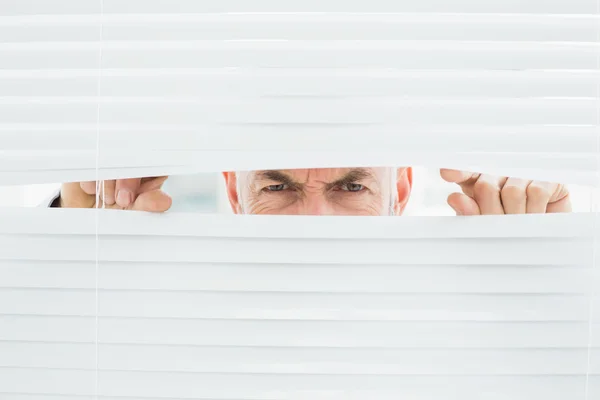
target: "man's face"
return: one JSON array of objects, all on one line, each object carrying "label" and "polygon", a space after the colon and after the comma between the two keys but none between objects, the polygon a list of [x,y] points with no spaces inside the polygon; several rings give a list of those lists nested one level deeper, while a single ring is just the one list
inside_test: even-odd
[{"label": "man's face", "polygon": [[329,168],[323,169],[275,170],[229,173],[225,174],[228,193],[234,212],[248,214],[311,215],[357,215],[372,216],[400,214],[408,198],[412,181],[411,169],[407,168],[398,169],[388,168]]}]

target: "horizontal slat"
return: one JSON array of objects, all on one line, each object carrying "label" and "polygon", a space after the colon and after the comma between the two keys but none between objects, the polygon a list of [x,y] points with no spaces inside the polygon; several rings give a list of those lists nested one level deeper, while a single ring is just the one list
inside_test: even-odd
[{"label": "horizontal slat", "polygon": [[[218,240],[209,238],[202,240],[183,238],[146,238],[110,237],[101,239],[99,243],[99,260],[104,261],[223,262],[246,263],[250,261],[247,255],[252,254],[251,263],[279,263],[283,260],[289,260],[289,255],[294,254],[293,263],[358,264],[368,263],[437,264],[503,264],[534,265],[571,263],[583,264],[589,261],[592,244],[590,240],[506,239],[499,241],[480,239],[453,241],[409,240],[364,240],[359,243],[360,252],[355,251],[359,242],[354,240],[322,240],[306,239],[299,241],[235,239]],[[29,259],[90,260],[93,256],[89,249],[92,243],[75,237],[63,239],[30,237],[28,245],[36,246],[37,252],[29,257],[22,252],[15,241],[10,238],[1,240],[7,248],[0,250],[0,258],[7,259],[24,258]],[[81,242],[81,247],[69,254],[64,251],[67,243],[74,247]],[[505,250],[506,254],[495,254],[491,260],[489,255],[496,253],[499,245]],[[311,253],[302,252],[310,247]],[[202,249],[202,254],[198,254],[198,249]],[[232,254],[231,249],[237,250]]]},{"label": "horizontal slat", "polygon": [[596,161],[590,157],[580,159],[564,157],[558,161],[555,157],[512,156],[508,157],[482,153],[444,155],[443,153],[423,154],[373,153],[251,153],[251,158],[244,157],[240,158],[240,154],[212,152],[195,159],[194,164],[186,166],[173,166],[169,165],[160,167],[66,169],[34,171],[0,172],[0,182],[6,185],[22,185],[27,184],[105,180],[213,172],[277,169],[367,167],[383,165],[426,165],[433,168],[446,168],[470,171],[493,175],[578,185],[599,186]]},{"label": "horizontal slat", "polygon": [[0,330],[0,341],[8,340],[11,341],[32,341],[55,342],[95,343],[96,339],[96,321],[95,317],[51,317],[4,315],[0,315],[0,326],[2,326],[2,330]]},{"label": "horizontal slat", "polygon": [[475,0],[459,0],[449,3],[442,0],[427,0],[414,4],[410,2],[392,2],[385,0],[377,0],[367,3],[357,0],[352,0],[341,3],[334,0],[321,1],[317,0],[308,0],[300,4],[288,3],[282,3],[276,0],[260,0],[250,4],[242,0],[227,0],[212,4],[199,3],[193,0],[155,0],[151,2],[146,2],[142,0],[104,0],[104,13],[138,13],[141,8],[147,13],[161,13],[173,11],[192,12],[327,12],[335,11],[346,12],[379,12],[383,13],[416,11],[417,12],[487,12],[510,13],[518,12],[555,13],[592,13],[596,11],[594,0],[576,0],[567,5],[557,0],[551,0],[542,2],[538,0],[529,2],[525,4],[517,0],[510,0],[503,2],[494,1],[483,4]]},{"label": "horizontal slat", "polygon": [[[223,0],[217,3],[206,3],[193,0],[155,0],[151,1],[133,0],[103,0],[103,13],[140,13],[140,9],[145,13],[211,13],[234,12],[242,13],[249,12],[351,12],[384,13],[407,12],[501,13],[582,14],[595,14],[595,0],[574,0],[568,3],[559,0],[535,1],[523,2],[518,0],[496,1],[482,3],[476,0],[457,0],[450,3],[443,0],[427,0],[416,3],[410,2],[392,2],[385,0],[375,0],[367,3],[357,0],[350,0],[342,3],[335,1],[310,0],[295,4],[282,3],[276,0],[258,0],[250,4],[242,0]],[[100,12],[100,4],[94,0],[54,0],[51,5],[44,0],[4,0],[0,8],[0,15],[33,15],[85,14]]]},{"label": "horizontal slat", "polygon": [[[1,235],[0,258],[6,260],[83,261],[148,262],[183,263],[188,262],[215,263],[290,264],[371,265],[379,264],[400,265],[461,265],[570,265],[589,266],[593,255],[594,214],[569,214],[546,216],[465,218],[389,219],[357,217],[351,218],[319,217],[305,218],[273,216],[269,217],[204,216],[180,214],[169,216],[120,213],[108,210],[84,210],[77,212],[66,210],[9,210],[4,211],[6,227],[15,227]],[[276,232],[272,230],[273,223],[281,227]],[[96,233],[101,235],[96,249]],[[355,251],[360,238],[361,251]],[[506,251],[498,253],[496,247],[500,246]],[[195,225],[189,224],[190,218],[196,221]],[[35,245],[35,254],[28,250]],[[303,251],[309,245],[312,252]],[[359,220],[363,227],[357,229]]]},{"label": "horizontal slat", "polygon": [[[225,158],[225,163],[202,167],[197,166],[191,167],[171,166],[163,167],[102,169],[98,170],[94,169],[27,171],[0,173],[0,184],[5,185],[16,185],[39,184],[43,183],[54,184],[58,182],[75,182],[118,179],[137,178],[156,176],[191,174],[207,172],[220,172],[224,170],[236,170],[231,166],[237,166],[239,170],[248,170],[247,166]],[[595,170],[574,173],[568,170],[548,171],[542,169],[528,170],[521,168],[491,168],[481,167],[474,164],[446,163],[429,165],[435,168],[450,168],[468,170],[499,176],[508,176],[520,178],[580,185],[599,186],[597,174]],[[286,159],[278,164],[280,168],[310,168],[371,166],[376,164],[364,163],[356,163],[358,155],[352,155],[344,162],[307,165],[307,156],[301,157],[297,160]],[[385,164],[422,165],[421,163],[398,162],[398,157],[386,156],[378,157],[379,161],[385,160],[377,165]],[[261,167],[265,169],[273,169],[273,164],[266,164]]]},{"label": "horizontal slat", "polygon": [[[439,377],[419,376],[415,377],[339,375],[335,376],[319,375],[292,375],[287,376],[240,374],[203,374],[128,372],[116,372],[100,371],[99,376],[99,392],[100,396],[136,396],[146,398],[173,398],[232,399],[274,399],[306,397],[317,399],[380,399],[391,400],[405,395],[418,400],[451,399],[478,399],[481,393],[493,393],[496,398],[506,400],[526,396],[530,398],[542,397],[546,399],[561,400],[567,397],[584,398],[586,376],[559,376],[555,377],[523,376],[480,377],[476,376],[452,377]],[[94,371],[60,371],[10,368],[1,371],[8,378],[1,383],[0,390],[11,392],[49,392],[69,394],[92,394],[89,384],[94,376]],[[590,389],[595,391],[600,385],[600,379],[596,376],[590,376]],[[34,390],[27,384],[32,381],[37,383]]]},{"label": "horizontal slat", "polygon": [[50,2],[43,0],[3,0],[0,6],[0,15],[30,15],[45,14],[49,15],[72,14],[83,14],[100,13],[101,9],[101,4],[96,0],[54,0]]},{"label": "horizontal slat", "polygon": [[[224,345],[336,346],[445,347],[573,347],[588,343],[588,323],[470,323],[451,322],[443,323],[418,322],[414,323],[379,322],[273,321],[211,321],[189,320],[134,319],[118,319],[106,318],[99,321],[99,340],[111,343],[123,343],[207,344]],[[600,336],[598,332],[599,324],[592,324],[595,329],[593,336],[594,341]],[[239,332],[244,332],[244,337],[240,337]],[[297,332],[304,332],[300,337]]]},{"label": "horizontal slat", "polygon": [[[193,290],[207,291],[276,292],[288,291],[306,293],[322,292],[327,293],[445,293],[454,294],[461,293],[482,294],[486,293],[527,294],[579,294],[588,292],[592,283],[590,269],[580,269],[575,266],[551,267],[532,260],[537,266],[527,265],[523,260],[513,259],[519,266],[494,264],[465,266],[451,265],[448,260],[438,261],[441,265],[410,265],[403,261],[397,261],[397,265],[381,265],[373,263],[358,265],[343,264],[329,265],[286,264],[282,263],[257,264],[259,260],[253,260],[254,264],[208,263],[157,263],[155,259],[148,263],[100,262],[98,284],[101,289],[164,290],[168,291]],[[1,284],[3,288],[30,288],[87,289],[95,287],[95,262],[26,262],[4,261],[0,268]],[[93,252],[88,258],[93,261]],[[72,276],[65,275],[74,272]]]},{"label": "horizontal slat", "polygon": [[[583,290],[577,295],[545,294],[541,295],[503,294],[388,294],[366,293],[359,290],[353,293],[295,292],[261,292],[242,290],[235,292],[218,292],[218,287],[205,291],[162,291],[133,289],[119,290],[105,290],[105,279],[100,278],[98,298],[94,289],[81,290],[65,289],[0,289],[0,314],[63,316],[96,316],[96,306],[99,316],[106,317],[182,318],[191,319],[273,319],[290,320],[299,319],[324,320],[434,321],[589,321],[591,297]],[[591,315],[600,319],[600,310],[594,308]],[[485,291],[486,285],[484,280],[480,291]],[[1,286],[12,286],[10,280]],[[52,271],[56,274],[63,272],[59,269]],[[148,285],[141,282],[138,287]],[[126,267],[123,274],[128,275]],[[131,280],[127,277],[125,285]],[[529,279],[525,276],[518,279]]]},{"label": "horizontal slat", "polygon": [[594,70],[597,66],[598,44],[500,42],[396,41],[242,41],[161,41],[68,42],[8,43],[0,44],[0,65],[5,69],[98,69],[102,49],[102,68],[224,68],[231,67],[254,68],[383,68],[445,70],[465,69],[478,70],[486,69],[507,70],[537,69],[552,70]]},{"label": "horizontal slat", "polygon": [[[503,176],[587,185],[598,185],[598,156],[592,153],[579,154],[508,152],[504,153],[486,152],[428,152],[422,147],[412,153],[406,150],[394,151],[375,149],[371,152],[360,152],[354,149],[347,151],[289,151],[284,148],[276,151],[242,151],[236,150],[216,151],[136,151],[136,157],[132,157],[132,151],[123,150],[89,151],[48,151],[28,152],[10,151],[0,154],[0,182],[7,184],[15,183],[28,184],[27,180],[44,180],[44,174],[51,176],[63,174],[57,181],[70,181],[73,175],[83,176],[79,181],[125,177],[135,177],[156,176],[205,172],[240,171],[275,169],[353,167],[424,165],[434,168],[451,168]],[[293,142],[298,138],[281,147],[293,147]],[[25,182],[18,180],[19,174],[24,177]],[[151,171],[158,171],[155,176]]]},{"label": "horizontal slat", "polygon": [[98,70],[100,66],[100,51],[91,49],[83,51],[71,51],[67,50],[57,51],[50,50],[44,51],[22,51],[16,50],[8,51],[0,49],[0,69],[32,69],[36,70],[45,69],[51,70],[72,69],[93,69]]},{"label": "horizontal slat", "polygon": [[24,367],[45,368],[66,369],[70,368],[75,369],[81,369],[96,370],[96,347],[95,343],[91,344],[73,343],[13,342],[0,341],[0,351],[2,354],[0,361],[0,376],[2,376],[2,368],[11,367]]},{"label": "horizontal slat", "polygon": [[[417,152],[407,153],[404,148],[402,152],[389,152],[378,150],[362,155],[354,150],[348,152],[334,151],[311,152],[307,151],[288,152],[284,150],[260,151],[241,151],[237,150],[223,151],[137,151],[136,157],[131,157],[132,151],[91,151],[7,152],[0,155],[0,180],[6,184],[16,183],[25,184],[29,181],[45,180],[44,175],[57,176],[58,181],[86,181],[100,179],[113,179],[121,177],[139,177],[197,173],[202,172],[240,171],[274,169],[354,167],[413,165],[425,165],[435,168],[452,168],[496,175],[574,184],[598,185],[597,169],[599,162],[597,156],[592,153],[585,154],[533,153],[495,153],[479,152],[467,153]],[[18,181],[21,176],[25,181]]]},{"label": "horizontal slat", "polygon": [[[585,375],[587,370],[588,349],[584,347],[575,349],[435,349],[430,350],[357,348],[353,349],[329,348],[221,347],[110,345],[99,344],[99,370],[219,373],[286,374],[310,375],[314,374],[335,375],[342,374],[415,376],[428,375],[462,376],[467,375]],[[3,355],[0,366],[66,369],[95,369],[95,344],[0,342],[0,349]],[[600,364],[594,362],[590,369],[590,374],[599,374]],[[600,349],[592,349],[592,355],[600,354]]]},{"label": "horizontal slat", "polygon": [[[428,149],[432,152],[449,151],[466,152],[531,153],[560,153],[564,155],[582,154],[595,155],[599,140],[600,128],[593,126],[514,126],[500,127],[488,125],[443,126],[437,125],[408,126],[402,124],[346,125],[275,124],[271,125],[245,124],[233,125],[221,124],[156,126],[142,124],[110,125],[84,124],[0,124],[0,142],[6,156],[13,151],[29,152],[40,156],[49,151],[62,151],[61,157],[74,150],[95,160],[99,140],[99,158],[125,150],[134,149],[139,153],[147,151],[178,151],[180,155],[190,151],[222,151],[228,149],[238,151],[310,151],[317,148],[323,151],[354,151],[368,147],[381,150],[393,147],[403,151],[411,150],[420,151]],[[277,135],[288,140],[265,140]]]},{"label": "horizontal slat", "polygon": [[[26,393],[32,395],[60,395],[64,396],[81,395],[93,396],[95,394],[96,382],[96,376],[95,371],[70,370],[33,369],[17,368],[0,368],[0,374],[3,378],[0,382],[0,391],[3,397],[11,396],[14,393]],[[35,385],[30,384],[35,381]]]},{"label": "horizontal slat", "polygon": [[[376,150],[371,152],[356,151],[280,151],[137,151],[134,158],[131,151],[124,150],[90,151],[26,152],[10,151],[0,154],[0,183],[7,185],[32,183],[81,181],[197,173],[204,172],[239,171],[275,169],[390,166],[407,165],[424,165],[435,168],[452,168],[496,175],[563,183],[598,186],[598,158],[596,154],[542,153],[449,152],[405,151]],[[293,147],[293,140],[289,142],[286,146]]]},{"label": "horizontal slat", "polygon": [[[407,125],[430,124],[433,118],[437,125],[452,124],[473,125],[484,124],[510,126],[525,124],[568,125],[596,125],[599,99],[482,99],[420,98],[406,99],[397,96],[381,98],[364,98],[360,99],[336,98],[329,99],[284,97],[255,99],[233,97],[168,98],[164,97],[95,97],[54,97],[26,98],[8,97],[0,98],[0,115],[5,123],[92,123],[99,122],[103,124],[216,124],[368,124],[401,123]],[[79,113],[75,117],[70,113]]]},{"label": "horizontal slat", "polygon": [[[448,265],[459,264],[475,265],[480,264],[511,265],[584,264],[590,261],[593,246],[591,240],[521,239],[488,240],[484,239],[460,240],[428,240],[424,239],[406,240],[330,240],[308,239],[300,240],[268,239],[236,239],[152,237],[139,238],[122,236],[100,238],[98,260],[103,261],[146,262],[179,262],[250,263],[279,264],[283,261],[298,264],[393,264],[411,265],[442,264]],[[33,236],[22,238],[10,235],[0,237],[0,260],[92,261],[96,256],[96,244],[94,238],[84,238],[80,236],[53,237]],[[505,251],[501,255],[497,253],[498,245]],[[30,250],[33,245],[36,250],[33,254]],[[312,252],[304,252],[309,247]],[[294,254],[293,260],[288,256]]]},{"label": "horizontal slat", "polygon": [[43,288],[66,289],[87,289],[96,287],[95,262],[80,262],[76,263],[64,262],[50,262],[46,261],[32,262],[10,262],[2,261],[0,268],[0,280],[3,288],[13,288],[17,287],[26,288]]},{"label": "horizontal slat", "polygon": [[[329,52],[333,51],[346,52],[360,52],[381,51],[390,52],[419,51],[423,53],[428,53],[444,50],[463,51],[475,55],[474,52],[484,49],[488,51],[497,53],[512,52],[517,54],[529,51],[540,52],[571,52],[583,55],[591,55],[600,47],[598,42],[570,42],[552,41],[548,42],[530,41],[482,41],[470,40],[458,41],[430,40],[330,40],[266,40],[241,38],[237,40],[164,40],[151,41],[133,40],[123,40],[84,42],[75,41],[39,42],[27,42],[23,43],[7,42],[0,42],[0,50],[29,52],[42,51],[79,51],[102,50],[103,55],[110,56],[112,52],[127,51],[202,51],[235,52],[239,51],[254,52],[276,52],[295,51],[299,52],[314,51]],[[109,64],[101,66],[110,68]]]},{"label": "horizontal slat", "polygon": [[[5,400],[95,400],[95,395],[83,396],[70,395],[50,394],[44,394],[18,393],[0,393]],[[130,398],[127,400],[150,400],[150,398],[140,399],[142,398]],[[124,400],[123,398],[117,399],[118,398],[113,398],[109,400]]]},{"label": "horizontal slat", "polygon": [[595,71],[496,71],[458,70],[450,71],[422,70],[350,69],[209,69],[149,69],[129,69],[103,70],[100,78],[97,69],[83,70],[0,70],[0,87],[4,96],[30,97],[41,96],[96,96],[99,88],[103,96],[114,97],[152,97],[161,96],[179,98],[219,97],[225,94],[246,98],[254,96],[321,97],[331,98],[400,96],[421,98],[434,97],[483,98],[533,98],[537,97],[564,98],[592,98],[596,96],[596,84],[600,76]]},{"label": "horizontal slat", "polygon": [[[127,318],[99,317],[98,322],[98,341],[109,344],[122,344],[224,346],[329,347],[456,348],[565,348],[588,346],[590,324],[585,322],[455,322],[354,321],[270,320],[218,320],[147,318]],[[0,332],[0,341],[27,341],[96,343],[96,317],[11,316],[1,315],[0,320],[4,329]],[[596,343],[600,335],[600,324],[592,323],[592,343]]]},{"label": "horizontal slat", "polygon": [[207,96],[216,96],[226,93],[243,96],[299,96],[391,96],[395,95],[425,97],[429,96],[484,97],[595,97],[596,93],[590,90],[600,77],[594,72],[556,71],[541,72],[521,71],[418,71],[356,70],[339,68],[318,70],[278,70],[232,71],[190,70],[171,73],[147,69],[140,71],[116,70],[112,77],[110,70],[103,70],[101,80],[101,93],[106,96]]},{"label": "horizontal slat", "polygon": [[241,39],[286,40],[443,40],[511,41],[554,41],[597,42],[600,30],[596,15],[507,14],[450,14],[428,13],[384,14],[363,13],[359,14],[335,13],[269,13],[231,14],[184,13],[176,14],[170,9],[168,14],[137,14],[73,15],[0,17],[0,42],[70,41],[129,40],[230,40]]},{"label": "horizontal slat", "polygon": [[92,236],[99,235],[169,237],[177,238],[181,236],[215,238],[328,239],[481,239],[551,238],[594,238],[597,231],[596,213],[564,213],[560,214],[495,216],[491,215],[474,218],[434,217],[390,218],[355,216],[317,216],[229,215],[186,213],[160,214],[142,213],[125,213],[113,210],[22,208],[0,208],[0,217],[5,224],[0,224],[0,234],[27,235],[83,235]]},{"label": "horizontal slat", "polygon": [[[109,169],[103,169],[97,170],[94,168],[70,170],[60,170],[52,169],[39,171],[26,171],[6,173],[0,173],[0,185],[22,185],[46,183],[69,182],[78,182],[94,180],[117,179],[133,178],[196,173],[200,171],[184,167],[166,167],[131,168]],[[594,178],[591,176],[588,182],[594,182]]]}]

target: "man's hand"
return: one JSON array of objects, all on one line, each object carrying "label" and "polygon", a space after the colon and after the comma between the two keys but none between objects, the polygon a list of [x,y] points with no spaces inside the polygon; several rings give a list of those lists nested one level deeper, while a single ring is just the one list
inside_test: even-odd
[{"label": "man's hand", "polygon": [[[168,177],[157,177],[155,178],[129,179],[106,181],[97,185],[96,181],[76,183],[66,183],[62,185],[60,199],[60,207],[69,208],[101,208],[155,212],[165,212],[171,207],[172,201],[171,197],[160,189]],[[97,195],[95,191],[99,185],[99,203],[96,204]]]},{"label": "man's hand", "polygon": [[488,215],[538,213],[560,213],[572,211],[571,203],[568,189],[563,185],[544,182],[494,176],[454,170],[442,169],[440,172],[443,179],[449,182],[456,183],[461,187],[463,193],[453,193],[448,198],[448,203],[455,211],[457,215]]}]

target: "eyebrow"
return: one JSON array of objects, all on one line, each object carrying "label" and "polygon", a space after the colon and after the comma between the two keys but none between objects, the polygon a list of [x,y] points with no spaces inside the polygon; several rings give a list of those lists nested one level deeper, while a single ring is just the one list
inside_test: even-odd
[{"label": "eyebrow", "polygon": [[336,187],[343,186],[357,182],[366,179],[373,178],[373,174],[369,171],[365,169],[353,169],[347,173],[339,179],[327,185],[327,189],[329,190]]},{"label": "eyebrow", "polygon": [[299,182],[294,181],[290,176],[280,171],[276,170],[268,170],[266,171],[262,171],[258,174],[258,178],[261,179],[269,180],[277,182],[293,187],[297,187],[302,186]]},{"label": "eyebrow", "polygon": [[[349,171],[343,176],[335,181],[328,184],[327,187],[328,190],[338,186],[344,186],[364,179],[373,178],[373,174],[369,171],[365,169],[358,168]],[[273,181],[293,187],[303,187],[302,183],[296,181],[288,175],[278,170],[268,170],[258,173],[258,179],[264,179]]]}]

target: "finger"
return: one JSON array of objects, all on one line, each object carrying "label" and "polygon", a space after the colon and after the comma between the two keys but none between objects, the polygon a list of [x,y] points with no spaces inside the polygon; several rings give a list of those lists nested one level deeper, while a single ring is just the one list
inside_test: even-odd
[{"label": "finger", "polygon": [[472,198],[462,193],[452,193],[448,198],[448,204],[453,208],[457,215],[462,216],[472,216],[481,214],[479,207],[476,201]]},{"label": "finger", "polygon": [[559,185],[546,182],[532,181],[527,188],[527,213],[546,213],[548,205],[553,194],[557,189]]},{"label": "finger", "polygon": [[115,194],[116,181],[112,180],[110,181],[105,181],[100,183],[101,193],[100,197],[107,206],[111,206],[116,203]]},{"label": "finger", "polygon": [[565,213],[572,212],[572,206],[570,197],[567,191],[567,194],[557,201],[549,203],[546,210],[547,213]]},{"label": "finger", "polygon": [[505,214],[525,214],[527,211],[527,196],[526,191],[531,181],[515,178],[508,178],[501,191],[501,199]]},{"label": "finger", "polygon": [[137,178],[133,179],[125,179],[117,180],[115,190],[116,195],[115,199],[117,204],[121,207],[126,208],[130,207],[135,201],[138,195],[141,182],[141,178]]},{"label": "finger", "polygon": [[473,190],[473,186],[481,174],[463,171],[445,169],[441,169],[440,172],[441,177],[448,182],[457,183],[461,188],[461,189],[467,196],[474,197]]},{"label": "finger", "polygon": [[97,184],[96,181],[89,181],[85,182],[80,182],[80,187],[86,194],[91,195],[95,195],[96,193]]},{"label": "finger", "polygon": [[507,180],[505,177],[497,177],[483,174],[479,177],[472,187],[473,195],[472,196],[478,205],[482,215],[497,215],[504,214],[504,210],[501,199],[501,189]]},{"label": "finger", "polygon": [[144,178],[142,181],[139,191],[139,193],[142,193],[162,188],[162,187],[165,182],[169,177],[167,176],[161,176],[163,177],[148,178]]},{"label": "finger", "polygon": [[566,185],[558,184],[557,184],[554,192],[551,196],[549,203],[553,203],[558,202],[569,196],[569,191]]},{"label": "finger", "polygon": [[451,183],[455,183],[459,184],[467,182],[467,181],[477,179],[480,175],[479,173],[475,173],[464,171],[449,169],[440,169],[440,176],[446,181]]},{"label": "finger", "polygon": [[132,205],[130,209],[135,211],[158,212],[164,212],[171,208],[172,200],[170,196],[161,190],[153,190],[146,192],[140,194]]},{"label": "finger", "polygon": [[60,208],[92,208],[95,203],[95,197],[88,194],[82,190],[81,184],[77,182],[71,183],[65,183],[61,185],[60,202]]}]

